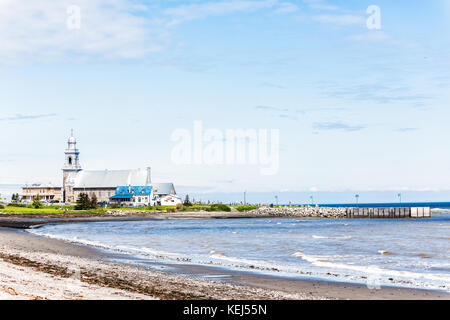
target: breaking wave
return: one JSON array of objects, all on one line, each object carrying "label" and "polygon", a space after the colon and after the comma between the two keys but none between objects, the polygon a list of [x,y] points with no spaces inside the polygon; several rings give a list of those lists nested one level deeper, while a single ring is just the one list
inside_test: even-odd
[{"label": "breaking wave", "polygon": [[394,222],[382,220],[349,220],[343,224],[341,220],[315,219],[266,219],[244,220],[237,219],[227,220],[196,220],[96,222],[44,226],[40,228],[28,230],[30,233],[94,247],[129,256],[123,261],[178,263],[221,266],[226,268],[286,276],[302,277],[347,282],[366,283],[368,278],[378,277],[382,285],[388,285],[445,290],[450,291],[450,280],[448,246],[448,229],[450,217],[444,215],[434,219],[420,221],[407,219]]},{"label": "breaking wave", "polygon": [[312,238],[317,239],[337,239],[348,240],[352,239],[352,236],[322,236],[312,235]]}]

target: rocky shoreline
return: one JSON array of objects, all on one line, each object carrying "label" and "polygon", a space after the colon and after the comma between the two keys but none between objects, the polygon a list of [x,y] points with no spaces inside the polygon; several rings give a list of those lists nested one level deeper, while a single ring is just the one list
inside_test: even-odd
[{"label": "rocky shoreline", "polygon": [[[106,299],[114,299],[114,294],[127,299],[202,300],[217,300],[221,299],[238,300],[276,300],[280,299],[287,300],[320,300],[325,299],[321,294],[313,293],[309,290],[289,292],[284,291],[279,288],[265,288],[235,284],[179,275],[156,270],[142,266],[131,265],[110,261],[118,258],[113,254],[96,250],[92,248],[53,239],[46,238],[20,232],[0,229],[0,282],[5,284],[4,293],[23,298],[40,299],[98,299],[98,296],[89,295],[91,290],[108,289]],[[45,282],[41,283],[44,273],[49,281],[55,284],[56,288],[47,288]],[[23,274],[18,271],[27,272],[29,280],[26,288],[22,283]],[[84,296],[76,295],[80,288],[85,288]],[[0,298],[2,293],[2,289],[0,285]]]},{"label": "rocky shoreline", "polygon": [[[188,212],[166,213],[159,213],[159,217],[178,217],[207,218],[236,218],[281,217],[328,218],[346,218],[347,216],[346,212],[347,208],[317,207],[271,207],[265,206],[250,211],[242,212],[235,211],[231,213],[225,212],[216,212],[212,214],[206,211]],[[111,216],[125,216],[129,215],[123,211],[108,210],[106,213]],[[137,216],[148,214],[148,211],[133,211],[133,214]]]},{"label": "rocky shoreline", "polygon": [[262,218],[330,218],[339,219],[346,218],[346,208],[310,207],[282,207],[276,208],[266,207],[262,207],[255,210],[244,212],[238,212],[236,209],[232,212],[208,212],[204,211],[167,213],[163,212],[133,211],[110,210],[103,213],[87,214],[62,214],[58,215],[52,214],[0,214],[0,227],[23,229],[33,228],[48,224],[63,223],[115,221],[163,220],[168,219],[239,219]]}]

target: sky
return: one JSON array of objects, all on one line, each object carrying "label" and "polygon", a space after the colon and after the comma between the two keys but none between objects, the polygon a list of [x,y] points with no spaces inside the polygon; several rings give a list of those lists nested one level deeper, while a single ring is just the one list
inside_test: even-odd
[{"label": "sky", "polygon": [[[415,1],[249,0],[192,1],[66,0],[0,0],[0,184],[48,183],[61,184],[66,143],[72,128],[78,143],[82,168],[92,170],[152,167],[153,181],[171,181],[187,193],[264,193],[301,192],[306,199],[308,193],[332,192],[350,194],[391,194],[394,201],[398,192],[411,193],[411,201],[421,198],[416,194],[434,192],[433,200],[446,201],[450,196],[450,151],[448,147],[450,110],[450,0]],[[226,141],[226,131],[241,129],[269,133],[275,130],[280,138],[267,142],[275,147],[272,159],[277,164],[270,174],[263,174],[261,157],[255,163],[185,162],[174,161],[173,151],[180,143],[173,139],[175,131],[189,133],[195,137],[195,123],[201,123],[204,130],[214,131],[216,139]],[[380,11],[380,25],[369,28],[368,21],[372,15],[367,9],[375,5]],[[207,138],[200,151],[207,152]],[[195,155],[195,143],[192,139],[191,150]]]}]

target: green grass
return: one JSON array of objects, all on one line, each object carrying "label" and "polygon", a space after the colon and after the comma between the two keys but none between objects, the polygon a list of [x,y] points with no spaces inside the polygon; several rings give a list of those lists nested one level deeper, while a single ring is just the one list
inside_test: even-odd
[{"label": "green grass", "polygon": [[259,206],[245,205],[241,205],[239,206],[235,206],[234,208],[241,212],[245,211],[249,211],[254,210],[259,208]]},{"label": "green grass", "polygon": [[222,212],[230,212],[231,210],[231,209],[228,205],[222,204],[212,204],[214,205],[210,205],[209,209],[207,209],[207,211]]},{"label": "green grass", "polygon": [[108,210],[121,211],[147,211],[151,212],[158,211],[166,211],[170,206],[150,206],[145,207],[121,207],[113,208],[109,207],[105,208]]},{"label": "green grass", "polygon": [[64,205],[62,210],[60,206],[44,206],[37,209],[30,206],[19,207],[17,206],[4,206],[4,208],[0,208],[0,214],[68,214],[91,213],[93,214],[98,213],[104,213],[109,210],[120,211],[147,211],[151,212],[160,211],[166,211],[169,206],[147,207],[139,207],[141,208],[133,207],[125,207],[113,208],[109,207],[86,210],[74,210],[75,206],[71,205]]},{"label": "green grass", "polygon": [[0,214],[50,214],[79,213],[99,213],[104,212],[104,209],[81,210],[77,211],[73,210],[62,210],[57,206],[53,206],[38,208],[38,209],[30,207],[15,207],[7,206],[0,210]]},{"label": "green grass", "polygon": [[[109,210],[120,211],[143,211],[154,212],[158,211],[167,212],[169,208],[176,208],[172,206],[131,207],[123,207],[113,208],[109,207],[87,210],[74,210],[75,205],[64,205],[62,210],[60,205],[44,206],[37,209],[29,205],[26,206],[4,206],[4,208],[0,208],[0,214],[63,214],[92,213],[92,214],[99,213],[103,213]],[[200,211],[227,212],[231,211],[230,206],[223,204],[197,204],[190,206],[184,206],[176,211],[181,212],[196,212]],[[258,208],[257,206],[233,206],[240,211],[249,211]]]},{"label": "green grass", "polygon": [[120,207],[114,208],[110,207],[106,207],[106,210],[123,211],[155,211],[155,208],[153,207]]},{"label": "green grass", "polygon": [[[231,209],[228,205],[216,204],[197,204],[190,206],[184,206],[180,209],[177,209],[178,212],[183,212],[204,211],[228,211],[228,213]],[[107,208],[107,210],[128,211],[148,211],[152,212],[157,211],[161,211],[165,212],[174,208],[174,206],[153,206],[149,207],[129,207]]]}]

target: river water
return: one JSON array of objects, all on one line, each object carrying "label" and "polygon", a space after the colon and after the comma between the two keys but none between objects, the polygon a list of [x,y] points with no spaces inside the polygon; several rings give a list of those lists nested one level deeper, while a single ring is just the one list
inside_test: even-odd
[{"label": "river water", "polygon": [[341,220],[325,219],[238,219],[200,220],[163,220],[123,222],[97,222],[49,225],[29,231],[36,234],[94,246],[127,255],[129,260],[170,263],[187,263],[218,266],[279,276],[359,283],[370,286],[389,285],[450,291],[450,214],[440,213],[429,219],[345,219]]}]

